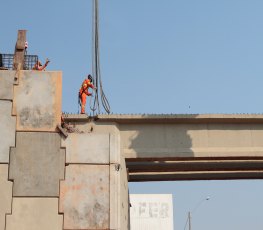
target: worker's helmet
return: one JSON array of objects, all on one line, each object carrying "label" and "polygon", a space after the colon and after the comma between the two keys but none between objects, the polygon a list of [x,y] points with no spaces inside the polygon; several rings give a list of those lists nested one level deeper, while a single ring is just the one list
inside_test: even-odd
[{"label": "worker's helmet", "polygon": [[88,78],[90,81],[91,83],[93,80],[93,79],[91,75],[89,73]]}]

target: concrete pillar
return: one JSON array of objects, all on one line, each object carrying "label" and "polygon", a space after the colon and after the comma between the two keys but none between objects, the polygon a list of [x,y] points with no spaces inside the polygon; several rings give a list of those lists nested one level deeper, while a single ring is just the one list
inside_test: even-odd
[{"label": "concrete pillar", "polygon": [[100,165],[78,164],[71,164],[66,167],[66,181],[61,181],[60,192],[59,212],[64,214],[64,229],[109,229],[109,205],[110,201],[109,196],[109,165]]},{"label": "concrete pillar", "polygon": [[12,215],[7,215],[6,219],[6,230],[18,230],[16,229],[25,230],[63,230],[63,216],[58,214],[58,198],[13,198],[12,209]]},{"label": "concrete pillar", "polygon": [[12,182],[8,181],[8,165],[6,164],[0,164],[0,229],[5,229],[5,215],[11,213],[12,194]]},{"label": "concrete pillar", "polygon": [[1,137],[0,142],[0,204],[0,229],[6,226],[5,230],[23,229],[28,230],[34,229],[56,230],[60,229],[89,230],[99,229],[128,230],[129,219],[128,214],[128,186],[125,160],[121,157],[119,128],[114,125],[109,128],[96,127],[94,131],[91,127],[95,124],[88,122],[83,133],[69,133],[66,139],[58,133],[57,126],[60,122],[61,116],[61,85],[62,81],[61,72],[22,71],[0,71],[0,133]]},{"label": "concrete pillar", "polygon": [[69,134],[68,138],[62,140],[62,145],[66,150],[66,172],[65,181],[61,181],[60,186],[59,209],[60,213],[64,215],[64,229],[88,230],[95,229],[115,229],[124,230],[128,229],[128,192],[126,168],[124,158],[121,162],[119,136],[115,134],[103,133],[91,133],[85,132],[80,134]]}]

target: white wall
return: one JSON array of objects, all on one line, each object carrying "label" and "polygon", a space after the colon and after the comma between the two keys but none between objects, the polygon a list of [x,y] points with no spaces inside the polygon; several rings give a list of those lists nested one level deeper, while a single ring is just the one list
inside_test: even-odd
[{"label": "white wall", "polygon": [[130,205],[131,203],[130,211],[130,229],[133,230],[173,230],[173,211],[172,194],[130,194]]}]

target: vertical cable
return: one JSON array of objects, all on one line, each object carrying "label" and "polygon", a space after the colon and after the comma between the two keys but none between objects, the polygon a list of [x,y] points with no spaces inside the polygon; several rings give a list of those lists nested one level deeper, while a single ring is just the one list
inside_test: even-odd
[{"label": "vertical cable", "polygon": [[[95,115],[96,110],[99,115],[100,113],[100,100],[104,110],[108,113],[110,113],[110,106],[108,101],[105,95],[103,90],[102,83],[100,67],[99,45],[99,9],[98,0],[93,0],[93,13],[92,11],[93,18],[92,20],[93,24],[92,28],[93,32],[92,41],[92,72],[94,81],[94,85],[97,89],[98,90],[94,90],[94,99],[92,95],[91,100],[90,106],[92,111],[93,111],[93,115]],[[91,106],[93,103],[93,107]],[[99,97],[100,94],[100,99]],[[94,101],[92,102],[93,99]]]}]

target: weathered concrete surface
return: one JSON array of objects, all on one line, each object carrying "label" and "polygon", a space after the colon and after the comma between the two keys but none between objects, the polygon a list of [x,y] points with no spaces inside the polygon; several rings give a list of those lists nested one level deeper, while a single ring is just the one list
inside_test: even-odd
[{"label": "weathered concrete surface", "polygon": [[72,229],[76,230],[83,229],[87,230],[90,229],[109,229],[109,181],[109,165],[70,165],[66,167],[66,176],[65,181],[61,181],[60,192],[59,209],[60,213],[64,213],[64,229]]},{"label": "weathered concrete surface", "polygon": [[118,211],[120,207],[120,203],[121,203],[119,198],[120,198],[119,194],[120,194],[119,190],[120,186],[120,179],[119,164],[110,164],[110,211],[109,209],[110,217],[110,229],[120,229],[118,228],[119,224],[119,213]]},{"label": "weathered concrete surface", "polygon": [[62,72],[25,71],[20,71],[19,85],[15,86],[14,91],[13,114],[17,116],[17,131],[48,131],[55,132],[57,124],[60,124],[61,116],[61,106],[62,84]]},{"label": "weathered concrete surface", "polygon": [[[97,126],[111,126],[114,124],[118,126],[120,133],[122,154],[127,158],[164,158],[187,157],[220,157],[263,156],[263,142],[261,141],[263,137],[263,115],[250,114],[246,115],[230,114],[210,114],[177,115],[99,115],[96,119]],[[93,124],[94,130],[97,128]]]},{"label": "weathered concrete surface", "polygon": [[0,164],[0,229],[3,230],[5,229],[5,215],[11,213],[12,194],[12,182],[8,181],[8,165],[6,164]]},{"label": "weathered concrete surface", "polygon": [[60,148],[61,140],[59,134],[55,133],[31,132],[17,132],[16,141],[16,148],[11,148],[10,158],[9,179],[14,180],[13,196],[41,196],[45,197],[54,196],[58,197],[59,193],[59,180],[64,179],[65,155],[65,150]]},{"label": "weathered concrete surface", "polygon": [[13,86],[16,73],[16,71],[14,71],[0,70],[0,100],[13,100]]},{"label": "weathered concrete surface", "polygon": [[11,146],[15,146],[15,136],[16,120],[14,116],[11,116],[12,102],[10,101],[0,100],[0,150],[0,163],[9,163],[9,150]]},{"label": "weathered concrete surface", "polygon": [[119,191],[120,189],[119,195],[119,199],[120,203],[118,212],[119,218],[119,223],[120,229],[129,229],[129,199],[128,182],[128,178],[126,166],[124,158],[121,159],[120,172],[120,176],[119,180],[120,186]]},{"label": "weathered concrete surface", "polygon": [[121,156],[120,141],[120,137],[119,133],[110,133],[110,163],[112,164],[116,163],[114,164],[119,164],[121,161]]},{"label": "weathered concrete surface", "polygon": [[149,125],[145,124],[134,124],[132,125],[125,125],[121,126],[121,140],[123,153],[126,158],[146,158],[187,157],[225,157],[250,156],[263,156],[263,142],[261,141],[263,137],[263,124],[197,124],[153,124]]},{"label": "weathered concrete surface", "polygon": [[111,164],[110,167],[110,229],[120,229],[125,230],[129,229],[129,202],[128,181],[127,172],[124,158],[121,158],[121,162],[118,164]]},{"label": "weathered concrete surface", "polygon": [[12,215],[7,215],[6,230],[63,230],[63,216],[58,214],[58,198],[13,198],[12,211]]},{"label": "weathered concrete surface", "polygon": [[62,146],[66,148],[66,163],[88,163],[105,164],[109,164],[110,158],[110,138],[109,134],[94,134],[88,133],[82,134],[72,133],[64,140],[62,140]]}]

